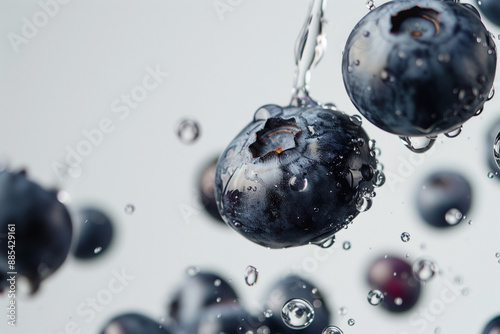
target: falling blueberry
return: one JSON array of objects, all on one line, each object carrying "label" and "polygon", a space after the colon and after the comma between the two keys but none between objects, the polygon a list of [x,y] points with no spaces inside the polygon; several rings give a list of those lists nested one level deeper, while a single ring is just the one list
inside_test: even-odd
[{"label": "falling blueberry", "polygon": [[228,225],[245,237],[258,244],[272,248],[280,248],[298,246],[310,243],[331,245],[332,237],[361,212],[370,208],[375,186],[381,185],[374,147],[357,119],[330,108],[316,106],[308,108],[292,107],[282,108],[271,104],[258,110],[253,121],[233,140],[222,154],[218,163],[215,181],[216,198],[221,216]]},{"label": "falling blueberry", "polygon": [[171,333],[160,324],[146,316],[136,313],[127,313],[115,317],[106,324],[100,334],[167,334]]},{"label": "falling blueberry", "polygon": [[87,208],[80,209],[73,220],[78,226],[77,232],[79,230],[76,242],[76,245],[73,250],[73,254],[76,258],[83,259],[92,259],[105,253],[110,245],[113,238],[113,225],[110,218],[102,210],[92,207],[85,207]]},{"label": "falling blueberry", "polygon": [[[57,191],[46,191],[37,184],[27,179],[25,172],[17,173],[2,171],[0,177],[0,291],[6,288],[9,283],[7,279],[7,272],[17,272],[17,275],[26,277],[31,285],[31,293],[35,293],[39,288],[42,281],[58,269],[64,263],[70,248],[73,228],[70,216],[65,206],[57,200]],[[15,254],[15,262],[8,258],[8,254]]]},{"label": "falling blueberry", "polygon": [[420,284],[413,275],[412,266],[404,260],[399,257],[388,256],[375,260],[368,270],[368,282],[372,288],[381,291],[384,295],[382,306],[391,312],[397,313],[406,311],[412,308],[418,300],[420,295]]},{"label": "falling blueberry", "polygon": [[421,184],[417,194],[417,205],[418,211],[423,220],[429,224],[436,227],[450,227],[458,224],[468,212],[471,206],[472,196],[472,190],[471,186],[466,178],[458,173],[450,171],[437,171],[425,178]]},{"label": "falling blueberry", "polygon": [[463,123],[481,111],[485,102],[490,98],[496,69],[496,46],[473,6],[452,1],[426,0],[395,0],[383,4],[370,12],[355,26],[348,39],[343,56],[342,73],[347,92],[357,109],[371,122],[383,130],[402,136],[433,136],[443,133],[457,132]]}]

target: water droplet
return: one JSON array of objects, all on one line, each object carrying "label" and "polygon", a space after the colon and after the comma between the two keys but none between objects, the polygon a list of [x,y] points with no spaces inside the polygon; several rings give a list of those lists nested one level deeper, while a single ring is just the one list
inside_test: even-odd
[{"label": "water droplet", "polygon": [[256,284],[258,279],[258,271],[255,267],[248,265],[245,271],[245,281],[248,286],[252,286]]},{"label": "water droplet", "polygon": [[458,209],[454,208],[452,208],[446,212],[445,217],[446,222],[450,225],[454,225],[458,224],[461,220],[463,216],[463,215]]},{"label": "water droplet", "polygon": [[347,308],[345,307],[340,307],[338,311],[338,314],[341,316],[345,316],[347,313]]},{"label": "water droplet", "polygon": [[321,210],[317,207],[314,207],[313,210],[316,214],[317,213]]},{"label": "water droplet", "polygon": [[242,227],[244,225],[240,222],[235,220],[231,221],[233,222],[233,226],[238,229]]},{"label": "water droplet", "polygon": [[71,198],[70,199],[70,195],[66,192],[67,191],[61,190],[57,192],[57,200],[61,203],[65,204],[69,202]]},{"label": "water droplet", "polygon": [[404,242],[408,242],[410,239],[410,234],[407,232],[403,232],[401,235],[401,240]]},{"label": "water droplet", "polygon": [[307,301],[303,299],[298,298],[294,298],[286,302],[283,307],[281,315],[282,319],[286,326],[292,329],[302,329],[307,327],[313,322],[315,314],[312,305]]},{"label": "water droplet", "polygon": [[366,6],[370,11],[375,9],[376,7],[373,0],[367,0],[366,2]]},{"label": "water droplet", "polygon": [[463,288],[462,291],[461,290],[463,296],[467,296],[469,293],[469,289],[467,288]]},{"label": "water droplet", "polygon": [[277,117],[283,114],[283,110],[280,106],[269,104],[271,105],[266,105],[259,108],[254,114],[254,121],[265,120],[266,120],[272,117]]},{"label": "water droplet", "polygon": [[422,282],[426,282],[433,278],[438,271],[438,268],[436,264],[432,261],[424,258],[425,259],[420,259],[415,262],[412,267],[412,270],[414,275],[418,280]]},{"label": "water droplet", "polygon": [[127,204],[124,209],[125,213],[129,215],[132,215],[135,211],[135,206],[132,204]]},{"label": "water droplet", "polygon": [[500,168],[500,132],[499,132],[496,137],[494,141],[493,148],[494,161],[498,168]]},{"label": "water droplet", "polygon": [[441,334],[441,328],[440,327],[436,327],[434,333],[435,334]]},{"label": "water droplet", "polygon": [[217,287],[219,287],[221,284],[222,283],[220,279],[216,279],[214,282],[214,286]]},{"label": "water droplet", "polygon": [[489,171],[487,175],[487,177],[491,179],[495,177],[496,173],[492,171]]},{"label": "water droplet", "polygon": [[324,328],[321,334],[344,334],[342,330],[339,328],[335,326],[329,326],[325,328]]},{"label": "water droplet", "polygon": [[295,175],[291,177],[289,181],[290,188],[294,191],[302,192],[302,191],[306,190],[307,186],[308,186],[308,182],[307,178],[304,178],[300,176],[295,176]]},{"label": "water droplet", "polygon": [[397,297],[394,299],[394,303],[399,306],[402,305],[403,301],[403,299],[399,297]]},{"label": "water droplet", "polygon": [[200,268],[196,266],[191,266],[186,269],[186,272],[189,277],[190,276],[195,276],[200,272]]},{"label": "water droplet", "polygon": [[462,131],[462,126],[460,126],[460,127],[447,133],[445,133],[445,136],[449,138],[454,138],[458,136]]},{"label": "water droplet", "polygon": [[436,137],[402,137],[401,135],[400,139],[407,148],[411,151],[415,153],[424,153],[428,151],[434,144],[436,140]]},{"label": "water droplet", "polygon": [[370,305],[376,306],[380,305],[383,301],[384,300],[384,296],[382,292],[379,290],[371,290],[368,292],[367,299]]},{"label": "water droplet", "polygon": [[355,124],[355,126],[359,127],[360,126],[362,125],[362,118],[358,115],[354,115],[349,117],[350,121]]},{"label": "water droplet", "polygon": [[94,250],[94,254],[97,254],[101,252],[102,251],[102,247],[96,247]]},{"label": "water droplet", "polygon": [[221,297],[217,297],[216,302],[219,303],[223,300],[222,299]]},{"label": "water droplet", "polygon": [[362,195],[360,196],[359,196],[356,202],[356,207],[359,212],[364,212],[370,209],[372,205],[372,201],[370,197]]},{"label": "water droplet", "polygon": [[180,122],[180,123],[177,129],[177,134],[182,143],[187,144],[191,144],[195,142],[198,138],[200,134],[200,129],[198,124],[196,121],[189,119],[185,119]]},{"label": "water droplet", "polygon": [[376,187],[380,187],[385,183],[386,179],[385,174],[380,170],[376,170],[375,173],[374,181],[373,185]]},{"label": "water droplet", "polygon": [[488,95],[487,100],[488,101],[490,101],[494,96],[495,92],[495,88],[493,87],[492,87]]},{"label": "water droplet", "polygon": [[349,241],[345,241],[343,244],[343,249],[345,250],[349,250],[351,247],[351,243]]},{"label": "water droplet", "polygon": [[500,252],[497,252],[495,255],[496,258],[500,258]]},{"label": "water droplet", "polygon": [[355,320],[352,318],[350,319],[349,319],[347,323],[348,323],[349,326],[353,326],[355,324]]}]

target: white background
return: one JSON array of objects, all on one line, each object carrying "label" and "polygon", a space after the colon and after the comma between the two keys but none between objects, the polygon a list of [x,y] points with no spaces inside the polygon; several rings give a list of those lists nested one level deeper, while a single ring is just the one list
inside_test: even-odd
[{"label": "white background", "polygon": [[[98,333],[109,318],[125,311],[139,311],[159,321],[166,315],[166,304],[191,264],[217,272],[231,281],[250,311],[264,299],[267,288],[297,265],[304,276],[317,284],[332,312],[332,322],[346,333],[432,333],[439,326],[442,333],[479,333],[489,320],[500,313],[500,265],[494,254],[500,250],[500,228],[498,210],[499,181],[487,177],[486,155],[491,145],[485,142],[487,130],[500,116],[498,95],[486,105],[484,114],[469,121],[457,139],[441,138],[429,154],[416,156],[403,147],[398,138],[385,133],[364,120],[365,130],[377,141],[386,172],[401,178],[391,178],[378,190],[372,209],[359,215],[351,227],[338,233],[336,244],[327,252],[314,246],[272,251],[254,244],[209,218],[196,203],[196,179],[201,166],[215,155],[249,122],[258,106],[270,103],[287,105],[290,99],[294,67],[293,49],[310,1],[273,0],[234,1],[221,0],[233,9],[218,15],[212,0],[198,1],[148,0],[69,1],[15,53],[7,34],[21,34],[24,16],[31,21],[41,9],[36,0],[0,0],[0,156],[15,169],[26,167],[31,178],[47,187],[59,187],[70,193],[70,210],[87,203],[98,204],[113,216],[118,231],[111,250],[95,261],[82,263],[70,257],[55,274],[44,282],[38,294],[30,298],[20,293],[17,328],[7,327],[7,318],[0,316],[0,333],[60,333],[72,321],[85,333]],[[418,304],[409,313],[395,315],[367,303],[366,269],[374,258],[388,254],[403,256],[408,252],[411,262],[424,255],[435,259],[443,273],[425,286]],[[356,112],[344,89],[341,73],[342,48],[352,28],[368,11],[363,1],[329,1],[326,13],[329,48],[312,77],[311,96],[322,102],[333,102],[349,115]],[[473,206],[460,226],[439,232],[422,222],[415,209],[415,193],[422,178],[438,168],[460,171],[473,184]],[[54,162],[64,162],[67,146],[74,148],[85,138],[81,131],[96,128],[104,117],[112,120],[115,127],[82,163],[83,176],[59,181],[52,168]],[[113,101],[142,83],[147,67],[158,67],[170,75],[123,121],[110,109]],[[136,278],[90,322],[76,312],[77,306],[107,287],[113,270],[123,270]],[[411,319],[423,319],[421,313],[436,305],[447,284],[454,286],[457,275],[468,290],[424,322],[426,329],[412,325]],[[198,120],[201,128],[200,140],[190,146],[180,142],[174,130],[184,116]],[[245,286],[243,274],[247,264],[259,268],[259,282],[253,287]],[[136,206],[134,215],[126,215],[123,209],[130,202]],[[400,233],[409,231],[412,240],[402,243]],[[341,305],[349,310],[344,318],[336,313]],[[498,36],[499,29],[486,21],[487,28]],[[353,244],[348,252],[341,248],[345,239]],[[1,310],[8,305],[6,295],[0,296]],[[346,325],[349,318],[356,319],[353,327]]]}]

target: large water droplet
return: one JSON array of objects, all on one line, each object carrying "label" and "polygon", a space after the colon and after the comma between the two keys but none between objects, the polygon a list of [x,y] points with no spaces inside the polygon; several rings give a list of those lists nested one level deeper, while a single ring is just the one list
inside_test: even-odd
[{"label": "large water droplet", "polygon": [[431,260],[427,259],[423,258],[425,259],[420,259],[415,262],[412,267],[412,270],[414,275],[419,281],[426,282],[432,278],[433,277],[434,277],[438,270],[436,263]]},{"label": "large water droplet", "polygon": [[285,303],[282,309],[282,319],[286,326],[292,329],[302,329],[307,327],[313,322],[315,314],[312,306],[308,301],[299,298],[295,298],[290,300]]},{"label": "large water droplet", "polygon": [[407,148],[411,151],[415,153],[424,153],[428,151],[434,144],[436,140],[436,137],[407,137],[399,136],[400,139]]},{"label": "large water droplet", "polygon": [[254,114],[254,121],[262,120],[266,120],[272,117],[277,117],[283,114],[283,110],[280,106],[269,104],[271,105],[266,105],[259,108]]},{"label": "large water droplet", "polygon": [[445,136],[449,138],[454,138],[458,136],[462,131],[462,126],[460,126],[460,127],[451,131],[447,133],[445,133]]},{"label": "large water droplet", "polygon": [[195,121],[190,119],[186,119],[181,121],[177,129],[177,134],[182,143],[187,144],[191,144],[195,142],[198,138],[200,134],[200,129],[198,123]]},{"label": "large water droplet", "polygon": [[335,242],[335,235],[328,237],[322,240],[315,242],[311,243],[322,248],[330,248]]},{"label": "large water droplet", "polygon": [[248,286],[252,286],[256,284],[258,279],[258,270],[254,267],[250,265],[246,267],[245,274],[245,281]]},{"label": "large water droplet", "polygon": [[295,176],[295,175],[291,177],[289,181],[290,188],[294,191],[296,191],[300,192],[306,190],[308,185],[308,181],[307,178],[300,176]]},{"label": "large water droplet", "polygon": [[458,224],[461,220],[463,216],[463,215],[458,209],[454,208],[452,208],[446,212],[445,217],[446,222],[450,225],[454,225]]},{"label": "large water droplet", "polygon": [[401,240],[404,242],[408,242],[410,239],[410,234],[407,232],[403,232],[401,235]]},{"label": "large water droplet", "polygon": [[339,328],[335,326],[329,326],[325,328],[324,328],[321,334],[344,334],[342,330]]},{"label": "large water droplet", "polygon": [[379,290],[371,290],[368,292],[367,299],[370,305],[377,306],[381,304],[383,302],[384,298],[384,294]]},{"label": "large water droplet", "polygon": [[372,205],[372,200],[370,197],[361,195],[362,196],[359,196],[356,202],[356,207],[359,212],[364,212],[370,209]]}]

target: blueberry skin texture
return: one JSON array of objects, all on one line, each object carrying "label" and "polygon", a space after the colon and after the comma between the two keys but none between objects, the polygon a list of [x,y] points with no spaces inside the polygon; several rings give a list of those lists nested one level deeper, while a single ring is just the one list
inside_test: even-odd
[{"label": "blueberry skin texture", "polygon": [[[80,229],[78,235],[75,246],[72,252],[74,257],[81,259],[92,259],[100,256],[105,253],[110,245],[113,238],[114,231],[112,223],[109,217],[102,211],[96,208],[88,207],[78,211],[74,222],[80,225]],[[102,249],[98,252],[94,252],[97,247]]]},{"label": "blueberry skin texture", "polygon": [[491,320],[485,327],[482,332],[482,334],[493,334],[500,333],[500,315]]},{"label": "blueberry skin texture", "polygon": [[476,4],[477,4],[479,9],[484,16],[490,21],[495,24],[495,25],[500,26],[500,3],[496,0],[476,0]]},{"label": "blueberry skin texture", "polygon": [[[290,275],[275,284],[270,290],[267,295],[267,300],[265,304],[265,310],[270,309],[273,314],[270,318],[266,318],[264,323],[271,329],[271,333],[276,334],[281,333],[316,334],[321,333],[324,328],[331,324],[331,317],[330,312],[321,293],[314,284],[296,275]],[[315,314],[314,319],[310,325],[303,329],[291,329],[285,325],[281,316],[282,308],[286,302],[294,298],[299,298],[307,301],[312,305]]]},{"label": "blueberry skin texture", "polygon": [[[202,310],[211,306],[218,305],[230,305],[237,304],[238,298],[237,294],[225,279],[213,273],[207,272],[200,272],[195,275],[186,277],[183,283],[174,296],[168,306],[168,313],[170,317],[177,326],[182,327],[194,321]],[[220,284],[215,284],[219,282],[220,280]]]},{"label": "blueberry skin texture", "polygon": [[[284,248],[318,242],[334,235],[359,213],[356,207],[356,198],[364,192],[371,193],[374,187],[376,162],[375,155],[369,146],[369,138],[362,128],[360,122],[338,111],[317,106],[309,108],[289,107],[282,108],[274,104],[259,109],[254,119],[228,146],[219,159],[215,181],[215,194],[221,216],[228,225],[248,239],[260,245],[272,248]],[[271,111],[263,118],[260,112],[264,108]]]},{"label": "blueberry skin texture", "polygon": [[460,174],[452,171],[437,171],[425,178],[418,190],[417,197],[417,208],[420,215],[423,220],[434,227],[443,228],[456,226],[447,222],[445,218],[447,212],[452,209],[458,209],[462,215],[466,215],[470,208],[472,203],[472,188],[467,179]]},{"label": "blueberry skin texture", "polygon": [[[459,127],[479,111],[487,99],[494,81],[496,66],[496,46],[480,19],[476,10],[470,5],[438,0],[396,0],[384,4],[371,11],[355,26],[348,39],[343,55],[342,70],[345,87],[350,98],[360,113],[376,126],[388,132],[402,136],[430,136],[449,132]],[[420,28],[414,28],[417,22]]]},{"label": "blueberry skin texture", "polygon": [[[263,330],[268,328],[260,320],[250,314],[238,305],[215,305],[200,311],[197,315],[196,319],[176,331],[176,334],[218,334],[222,333],[227,334],[237,334],[256,333],[267,332]],[[271,332],[269,333],[276,334],[275,332]]]},{"label": "blueberry skin texture", "polygon": [[158,323],[150,318],[140,314],[136,313],[127,313],[115,317],[109,321],[101,332],[101,334],[170,334],[171,332],[166,329]]},{"label": "blueberry skin texture", "polygon": [[25,173],[13,173],[5,171],[0,173],[0,291],[8,290],[7,272],[14,271],[8,268],[8,254],[11,250],[8,246],[8,228],[9,223],[15,225],[15,271],[21,276],[27,278],[31,286],[31,293],[34,294],[39,288],[42,281],[58,269],[64,262],[70,249],[73,228],[70,216],[65,206],[57,200],[57,192],[44,190],[37,184],[27,179]]},{"label": "blueberry skin texture", "polygon": [[[373,289],[377,289],[384,293],[384,300],[381,305],[387,310],[394,313],[399,313],[408,311],[416,304],[419,298],[421,289],[420,283],[416,279],[413,274],[412,267],[408,262],[398,257],[392,256],[385,258],[381,258],[374,261],[371,265],[368,271],[367,278],[369,284]],[[402,302],[399,306],[396,302],[396,298],[401,298]]]}]

